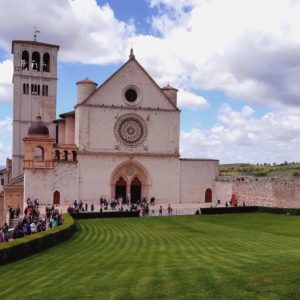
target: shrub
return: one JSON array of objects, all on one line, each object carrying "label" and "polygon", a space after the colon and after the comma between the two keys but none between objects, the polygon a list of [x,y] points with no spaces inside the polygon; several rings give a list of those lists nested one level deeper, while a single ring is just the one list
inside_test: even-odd
[{"label": "shrub", "polygon": [[64,241],[71,237],[76,230],[75,223],[72,217],[68,214],[63,214],[64,222],[62,225],[49,230],[37,233],[5,243],[0,244],[0,265],[7,263],[26,257],[44,250],[56,245],[59,243]]},{"label": "shrub", "polygon": [[294,177],[299,177],[300,175],[300,171],[294,171],[293,174]]}]

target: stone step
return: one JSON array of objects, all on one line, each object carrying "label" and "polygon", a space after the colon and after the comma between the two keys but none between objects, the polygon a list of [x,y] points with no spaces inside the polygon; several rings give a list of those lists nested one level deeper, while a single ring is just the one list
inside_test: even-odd
[{"label": "stone step", "polygon": [[9,225],[10,227],[14,227],[18,224],[19,220],[19,218],[12,218],[14,219],[10,219]]}]

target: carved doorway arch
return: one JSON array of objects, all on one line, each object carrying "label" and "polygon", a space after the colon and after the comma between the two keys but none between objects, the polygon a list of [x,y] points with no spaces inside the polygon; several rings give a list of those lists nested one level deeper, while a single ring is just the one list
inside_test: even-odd
[{"label": "carved doorway arch", "polygon": [[133,201],[141,200],[145,197],[149,197],[150,178],[149,174],[147,170],[143,165],[136,161],[129,160],[122,163],[118,166],[115,169],[112,173],[110,182],[111,186],[111,197],[115,199],[118,197],[116,187],[120,185],[118,181],[121,176],[126,183],[126,200],[131,202],[132,194],[133,192],[134,196]]}]

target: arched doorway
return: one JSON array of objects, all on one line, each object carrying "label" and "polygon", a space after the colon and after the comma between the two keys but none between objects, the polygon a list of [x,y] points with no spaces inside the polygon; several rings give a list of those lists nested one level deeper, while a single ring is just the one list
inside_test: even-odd
[{"label": "arched doorway", "polygon": [[[149,174],[147,170],[143,165],[138,162],[133,160],[129,160],[122,163],[117,166],[112,173],[110,181],[111,185],[111,197],[118,200],[118,193],[124,195],[123,199],[129,201],[128,196],[131,202],[143,199],[145,197],[149,197],[149,191],[151,183],[151,179]],[[123,183],[121,185],[119,181],[122,176]]]},{"label": "arched doorway", "polygon": [[131,183],[130,190],[131,199],[131,203],[135,203],[141,200],[141,182],[138,177],[135,177]]},{"label": "arched doorway", "polygon": [[53,195],[53,204],[58,205],[60,204],[60,192],[59,191],[55,191]]},{"label": "arched doorway", "polygon": [[213,202],[212,201],[212,191],[209,187],[207,190],[206,188],[205,195],[205,203]]},{"label": "arched doorway", "polygon": [[119,197],[122,197],[123,201],[123,203],[126,203],[126,188],[127,184],[123,177],[120,177],[116,183],[115,188],[115,196],[118,200]]}]

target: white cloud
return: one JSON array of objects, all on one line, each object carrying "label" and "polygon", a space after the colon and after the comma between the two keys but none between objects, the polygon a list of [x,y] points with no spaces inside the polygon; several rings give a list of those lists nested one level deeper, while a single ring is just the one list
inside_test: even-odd
[{"label": "white cloud", "polygon": [[5,144],[0,143],[0,166],[5,166],[6,157],[7,158],[11,158],[11,155],[12,151],[11,147],[7,146],[3,145]]},{"label": "white cloud", "polygon": [[12,131],[12,118],[8,117],[4,117],[6,118],[4,120],[0,120],[0,132],[2,133],[6,132],[11,133]]},{"label": "white cloud", "polygon": [[178,93],[178,106],[181,108],[186,107],[184,108],[189,108],[195,110],[200,108],[204,108],[209,106],[209,105],[206,99],[191,92],[187,91],[183,89],[180,89]]},{"label": "white cloud", "polygon": [[183,157],[207,157],[220,159],[222,163],[237,162],[252,162],[250,163],[265,162],[282,162],[286,160],[295,161],[299,161],[300,143],[300,110],[294,110],[294,113],[283,111],[277,113],[271,112],[264,115],[260,118],[255,118],[253,109],[247,106],[238,111],[233,110],[228,104],[223,104],[220,109],[218,116],[218,122],[212,128],[206,129],[194,128],[189,132],[181,131],[181,153]]},{"label": "white cloud", "polygon": [[196,89],[221,90],[229,96],[255,103],[267,105],[271,107],[300,106],[300,2],[287,0],[251,0],[247,1],[233,0],[194,0],[150,0],[150,5],[159,7],[159,13],[152,18],[152,28],[160,33],[157,37],[149,36],[136,36],[132,39],[139,56],[147,69],[164,81],[168,77],[168,81],[187,90]]},{"label": "white cloud", "polygon": [[0,120],[0,166],[6,165],[5,164],[5,162],[6,158],[11,157],[12,154],[11,153],[12,150],[10,144],[11,146],[12,132],[12,119],[9,117],[4,118],[6,119]]},{"label": "white cloud", "polygon": [[13,93],[12,84],[13,65],[12,60],[5,60],[1,62],[0,63],[0,102],[12,102]]},{"label": "white cloud", "polygon": [[133,34],[135,29],[133,24],[129,23],[127,24],[116,19],[112,10],[107,3],[101,6],[97,5],[96,0],[53,0],[49,1],[31,0],[10,0],[9,3],[5,0],[0,0],[0,46],[9,51],[12,40],[20,39],[23,40],[33,40],[33,29],[36,25],[41,32],[38,36],[38,40],[49,43],[57,44],[61,46],[59,54],[60,60],[73,62],[88,63],[102,63],[100,64],[114,63],[122,60],[125,50],[129,47],[128,42],[128,38]]},{"label": "white cloud", "polygon": [[[228,96],[274,107],[291,106],[299,106],[300,92],[300,17],[300,2],[288,0],[244,0],[148,0],[149,6],[159,7],[157,15],[152,16],[152,27],[159,35],[136,35],[135,25],[130,21],[126,23],[118,20],[108,4],[98,5],[95,0],[54,0],[50,1],[30,0],[11,0],[8,5],[7,0],[0,0],[0,46],[9,51],[12,39],[32,39],[34,25],[41,30],[38,40],[61,45],[59,56],[61,61],[105,64],[119,62],[127,58],[129,45],[133,44],[137,57],[155,79],[161,84],[168,82],[187,91],[203,89],[224,91]],[[0,88],[0,97],[6,101],[9,97],[7,92],[9,86],[2,84]]]}]

